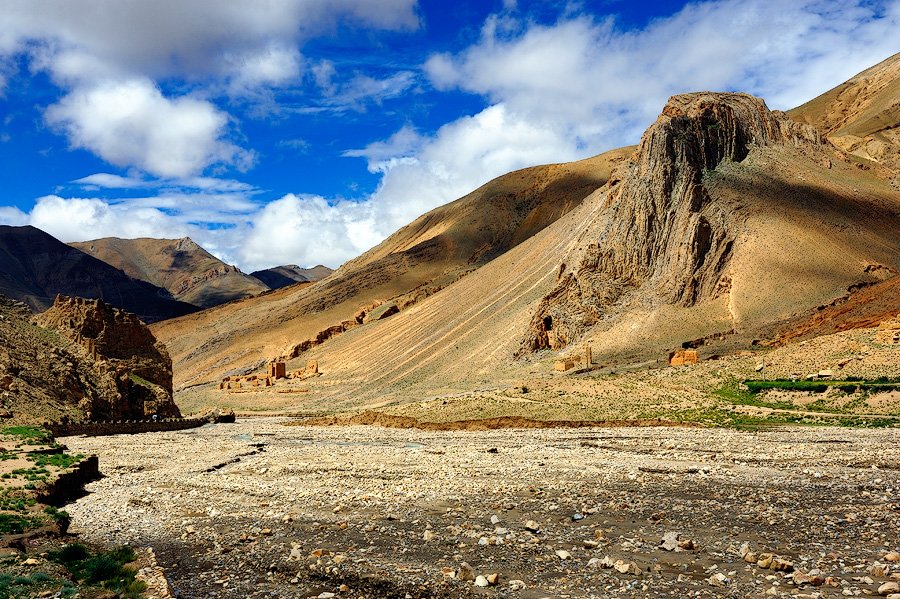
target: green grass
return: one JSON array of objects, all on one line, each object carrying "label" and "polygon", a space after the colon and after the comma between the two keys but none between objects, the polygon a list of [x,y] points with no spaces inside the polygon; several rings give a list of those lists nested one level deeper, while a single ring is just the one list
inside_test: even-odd
[{"label": "green grass", "polygon": [[64,566],[76,581],[92,586],[98,586],[116,592],[122,598],[139,598],[147,587],[143,582],[135,580],[135,572],[123,567],[137,558],[131,547],[124,546],[107,552],[104,551],[93,553],[83,545],[75,543],[49,553],[48,559]]},{"label": "green grass", "polygon": [[36,504],[36,500],[32,497],[25,497],[18,495],[13,495],[9,490],[5,490],[0,496],[0,510],[24,513],[30,507]]},{"label": "green grass", "polygon": [[22,516],[15,514],[6,514],[0,513],[0,534],[21,534],[28,530],[38,527],[41,523],[41,518],[35,517]]},{"label": "green grass", "polygon": [[[42,572],[36,572],[25,576],[16,576],[6,573],[0,573],[0,599],[29,599],[38,595],[40,590],[51,589],[60,583],[46,573]],[[61,596],[72,596],[72,595],[61,594]]]},{"label": "green grass", "polygon": [[884,376],[883,378],[869,381],[855,379],[851,380],[839,380],[817,381],[783,379],[767,380],[748,380],[744,382],[751,393],[756,394],[774,389],[788,391],[823,393],[830,388],[836,388],[849,394],[859,391],[867,392],[894,391],[900,389],[900,385]]},{"label": "green grass", "polygon": [[51,433],[41,428],[29,426],[13,426],[0,430],[0,434],[19,437],[25,445],[39,445],[51,443],[53,438]]},{"label": "green grass", "polygon": [[85,455],[79,454],[56,453],[52,454],[28,453],[27,458],[35,463],[36,466],[43,467],[48,465],[63,469],[68,468],[84,459]]}]

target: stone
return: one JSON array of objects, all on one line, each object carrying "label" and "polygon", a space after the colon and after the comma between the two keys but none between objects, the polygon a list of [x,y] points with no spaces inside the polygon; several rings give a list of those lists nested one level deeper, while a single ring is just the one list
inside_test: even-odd
[{"label": "stone", "polygon": [[499,580],[499,573],[492,573],[485,576],[485,577],[489,584],[493,586],[497,584]]},{"label": "stone", "polygon": [[570,558],[571,556],[569,552],[565,550],[556,550],[555,553],[561,560],[566,560]]},{"label": "stone", "polygon": [[526,583],[523,581],[518,579],[514,579],[509,581],[509,586],[510,590],[515,591],[524,590],[526,587]]},{"label": "stone", "polygon": [[539,533],[540,531],[539,525],[533,520],[527,520],[524,526],[527,531],[534,533]]},{"label": "stone", "polygon": [[466,562],[462,562],[457,572],[456,579],[462,581],[467,582],[475,580],[475,576],[474,569]]},{"label": "stone", "polygon": [[433,531],[429,530],[425,530],[422,537],[425,542],[430,541],[434,539],[435,538],[435,534]]},{"label": "stone", "polygon": [[716,587],[724,587],[728,584],[729,580],[725,574],[720,572],[715,574],[714,574],[707,579],[708,585]]},{"label": "stone", "polygon": [[474,582],[474,586],[481,587],[488,587],[489,583],[485,576],[481,575],[479,575],[475,578]]},{"label": "stone", "polygon": [[883,556],[883,559],[888,562],[895,563],[900,562],[900,552],[895,551],[891,551]]},{"label": "stone", "polygon": [[892,595],[890,594],[900,593],[900,583],[892,581],[884,583],[878,587],[878,594],[883,596]]},{"label": "stone", "polygon": [[666,532],[663,537],[660,543],[661,548],[666,551],[676,551],[679,547],[679,539],[680,533],[676,532]]}]

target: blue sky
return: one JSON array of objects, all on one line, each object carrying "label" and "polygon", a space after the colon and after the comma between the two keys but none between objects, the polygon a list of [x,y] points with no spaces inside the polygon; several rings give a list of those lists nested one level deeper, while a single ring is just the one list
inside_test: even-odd
[{"label": "blue sky", "polygon": [[67,242],[102,237],[192,237],[220,257],[247,270],[286,263],[340,265],[426,211],[461,196],[494,177],[519,167],[584,157],[637,141],[671,94],[705,89],[746,91],[764,97],[772,108],[790,109],[899,51],[900,0],[774,2],[759,0],[693,2],[580,2],[377,0],[283,0],[222,2],[218,0],[0,0],[0,224],[33,224]]}]

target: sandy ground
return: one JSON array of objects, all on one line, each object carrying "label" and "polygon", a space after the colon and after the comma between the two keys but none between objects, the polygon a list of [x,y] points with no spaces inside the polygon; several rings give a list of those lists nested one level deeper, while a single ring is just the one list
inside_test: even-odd
[{"label": "sandy ground", "polygon": [[900,566],[890,552],[900,549],[900,451],[895,430],[857,430],[833,428],[782,428],[755,432],[690,428],[604,428],[439,432],[371,427],[288,427],[278,418],[261,418],[173,433],[63,439],[73,451],[98,453],[105,478],[88,486],[90,494],[67,508],[73,517],[72,530],[93,541],[153,547],[180,597],[398,597],[717,597],[790,596],[825,597],[877,594],[880,586],[900,579]]}]

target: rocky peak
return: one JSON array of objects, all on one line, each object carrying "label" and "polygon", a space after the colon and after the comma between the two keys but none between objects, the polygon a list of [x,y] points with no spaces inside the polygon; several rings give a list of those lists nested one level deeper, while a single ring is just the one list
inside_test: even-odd
[{"label": "rocky peak", "polygon": [[640,288],[651,292],[655,301],[689,306],[729,288],[727,269],[735,233],[730,208],[711,201],[703,182],[704,173],[716,169],[723,161],[744,161],[752,147],[776,144],[806,145],[822,143],[817,130],[784,117],[782,113],[769,111],[763,100],[746,94],[702,92],[671,97],[656,122],[645,133],[635,154],[615,170],[607,186],[607,199],[581,237],[583,244],[564,258],[558,274],[558,284],[540,304],[523,347],[527,349],[563,347],[596,322],[627,294]]},{"label": "rocky peak", "polygon": [[172,362],[166,349],[137,316],[110,306],[98,299],[88,299],[58,295],[52,307],[34,319],[41,326],[54,329],[81,347],[83,352],[95,360],[100,368],[114,371],[119,398],[107,398],[85,408],[96,419],[142,418],[155,414],[162,417],[179,417],[180,413],[173,400],[172,381]]}]

